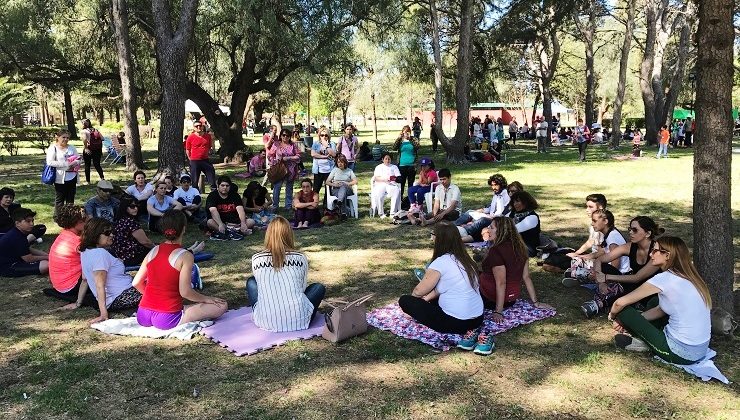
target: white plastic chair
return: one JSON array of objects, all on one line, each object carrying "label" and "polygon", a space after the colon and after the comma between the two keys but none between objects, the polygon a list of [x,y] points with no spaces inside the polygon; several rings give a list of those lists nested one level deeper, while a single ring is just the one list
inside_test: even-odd
[{"label": "white plastic chair", "polygon": [[370,206],[369,215],[371,218],[376,216],[377,212],[377,210],[375,207],[375,201],[373,195],[373,189],[375,181],[374,180],[374,175],[373,175],[370,180],[370,190],[368,194],[370,202]]},{"label": "white plastic chair", "polygon": [[[346,197],[345,201],[351,202],[349,208],[352,214],[350,214],[356,218],[359,218],[358,205],[358,192],[357,185],[352,185],[353,195]],[[325,185],[326,208],[330,211],[334,209],[334,202],[337,198],[331,194],[329,185]]]},{"label": "white plastic chair", "polygon": [[111,164],[114,164],[120,161],[124,157],[116,149],[112,141],[109,137],[103,137],[102,142],[107,151],[107,155],[106,156],[101,163],[105,163],[109,158],[112,158]]},{"label": "white plastic chair", "polygon": [[[430,191],[425,194],[425,204],[427,209],[427,213],[431,213],[433,210],[433,205],[434,193],[437,186],[438,184],[439,186],[439,181],[435,181],[430,184]],[[439,171],[436,171],[437,175],[437,179],[439,176]]]}]

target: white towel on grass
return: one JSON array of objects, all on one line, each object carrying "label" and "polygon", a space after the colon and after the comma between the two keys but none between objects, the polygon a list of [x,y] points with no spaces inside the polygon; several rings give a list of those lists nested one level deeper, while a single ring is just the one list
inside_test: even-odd
[{"label": "white towel on grass", "polygon": [[708,381],[712,379],[717,379],[725,384],[729,384],[729,380],[722,374],[711,359],[716,356],[717,353],[712,349],[708,349],[704,358],[691,365],[679,365],[668,362],[656,356],[654,357],[658,360],[666,364],[682,369],[687,372],[700,378],[704,381]]},{"label": "white towel on grass", "polygon": [[189,340],[203,328],[212,325],[214,321],[207,321],[191,322],[179,325],[174,328],[167,330],[163,330],[153,327],[144,327],[138,324],[136,317],[131,317],[120,319],[110,319],[97,323],[91,325],[91,327],[102,332],[109,334],[153,338],[173,338],[183,340]]}]

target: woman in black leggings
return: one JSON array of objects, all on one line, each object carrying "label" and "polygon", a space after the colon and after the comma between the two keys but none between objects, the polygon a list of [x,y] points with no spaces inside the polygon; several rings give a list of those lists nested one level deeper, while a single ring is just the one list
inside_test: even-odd
[{"label": "woman in black leggings", "polygon": [[87,184],[90,184],[90,178],[91,162],[95,167],[100,179],[104,179],[104,174],[101,166],[102,146],[102,134],[92,126],[90,119],[85,119],[82,121],[83,125],[82,135],[83,135],[84,150],[83,157],[85,165],[85,175]]}]

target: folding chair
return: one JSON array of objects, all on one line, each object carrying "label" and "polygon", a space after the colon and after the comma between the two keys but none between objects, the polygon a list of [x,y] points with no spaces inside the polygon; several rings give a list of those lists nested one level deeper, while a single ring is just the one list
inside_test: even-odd
[{"label": "folding chair", "polygon": [[[346,197],[345,201],[349,201],[350,205],[349,208],[352,213],[349,215],[356,217],[354,218],[359,218],[358,205],[358,190],[356,184],[352,186],[353,195]],[[326,208],[330,211],[334,209],[334,201],[338,199],[331,194],[329,185],[325,185]]]}]

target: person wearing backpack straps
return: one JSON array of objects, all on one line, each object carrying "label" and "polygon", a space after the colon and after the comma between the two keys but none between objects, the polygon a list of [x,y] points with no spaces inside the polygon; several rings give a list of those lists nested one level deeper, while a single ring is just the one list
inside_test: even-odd
[{"label": "person wearing backpack straps", "polygon": [[101,133],[93,127],[91,122],[88,118],[81,121],[83,125],[82,136],[84,147],[83,157],[85,165],[85,171],[86,183],[90,185],[90,168],[91,162],[95,167],[100,179],[104,179],[104,173],[101,165],[102,147],[103,138]]},{"label": "person wearing backpack straps", "polygon": [[[187,224],[187,218],[181,210],[169,209],[163,215],[160,222],[166,240],[150,251],[133,281],[133,285],[142,295],[136,315],[138,324],[146,327],[153,326],[158,329],[166,330],[189,322],[216,319],[227,311],[227,303],[224,299],[207,296],[195,291],[190,283],[194,260],[193,254],[182,247],[182,240]],[[191,305],[183,305],[183,298],[195,303]]]}]

